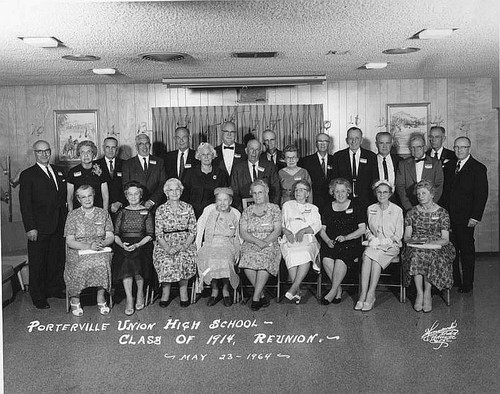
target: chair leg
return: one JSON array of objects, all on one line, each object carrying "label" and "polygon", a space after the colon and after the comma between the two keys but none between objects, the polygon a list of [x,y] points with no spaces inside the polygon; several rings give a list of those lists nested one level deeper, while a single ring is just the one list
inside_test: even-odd
[{"label": "chair leg", "polygon": [[451,305],[451,292],[449,288],[443,290],[444,294],[444,297],[446,305],[449,306]]},{"label": "chair leg", "polygon": [[66,291],[66,312],[68,313],[70,312],[70,308],[69,295],[67,288]]}]

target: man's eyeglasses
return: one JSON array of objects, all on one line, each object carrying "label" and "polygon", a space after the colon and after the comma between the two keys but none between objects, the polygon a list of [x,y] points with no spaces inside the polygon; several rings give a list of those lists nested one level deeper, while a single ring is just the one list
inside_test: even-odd
[{"label": "man's eyeglasses", "polygon": [[453,148],[456,150],[461,150],[468,149],[471,147],[469,146],[454,146]]},{"label": "man's eyeglasses", "polygon": [[50,155],[51,151],[51,149],[48,149],[44,150],[34,150],[35,153],[41,155],[45,154]]}]

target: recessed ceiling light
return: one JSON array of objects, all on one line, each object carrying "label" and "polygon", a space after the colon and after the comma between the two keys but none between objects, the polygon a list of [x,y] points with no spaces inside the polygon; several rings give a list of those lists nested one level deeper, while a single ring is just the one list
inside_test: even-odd
[{"label": "recessed ceiling light", "polygon": [[149,52],[147,53],[143,53],[138,55],[138,57],[144,60],[154,61],[161,62],[172,62],[190,59],[192,57],[189,55],[184,53],[168,52]]},{"label": "recessed ceiling light", "polygon": [[414,34],[410,39],[420,39],[424,40],[431,39],[439,39],[446,38],[452,35],[455,30],[459,30],[456,28],[441,28],[439,29],[424,29]]},{"label": "recessed ceiling light", "polygon": [[29,45],[41,48],[54,48],[60,46],[58,45],[63,43],[54,37],[17,37],[20,39],[25,43]]},{"label": "recessed ceiling light", "polygon": [[103,75],[115,75],[117,70],[113,68],[94,68],[92,70],[94,74]]},{"label": "recessed ceiling light", "polygon": [[386,62],[368,62],[370,63],[366,63],[362,66],[357,69],[383,69],[387,67],[388,63]]},{"label": "recessed ceiling light", "polygon": [[384,54],[392,54],[390,55],[397,54],[405,54],[412,53],[416,52],[420,50],[420,48],[412,47],[401,47],[403,48],[398,48],[388,49],[383,51]]},{"label": "recessed ceiling light", "polygon": [[65,55],[61,57],[66,60],[77,61],[95,61],[100,60],[100,57],[92,55],[85,55],[78,54],[74,55]]}]

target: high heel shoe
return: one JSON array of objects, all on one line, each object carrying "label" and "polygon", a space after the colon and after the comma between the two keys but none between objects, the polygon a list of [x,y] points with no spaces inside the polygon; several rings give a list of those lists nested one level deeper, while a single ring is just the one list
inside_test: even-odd
[{"label": "high heel shoe", "polygon": [[73,315],[78,317],[82,316],[84,312],[81,306],[80,302],[79,302],[75,304],[72,302],[70,302],[71,310],[71,311]]},{"label": "high heel shoe", "polygon": [[126,307],[124,312],[125,314],[125,315],[129,316],[133,315],[135,311],[133,307],[129,308]]},{"label": "high heel shoe", "polygon": [[169,299],[165,301],[161,300],[159,302],[159,306],[162,308],[166,308],[171,303],[171,299],[169,297]]},{"label": "high heel shoe", "polygon": [[424,298],[423,305],[422,309],[424,313],[428,313],[432,311],[432,296],[427,297],[429,298],[425,297]]},{"label": "high heel shoe", "polygon": [[366,300],[363,304],[363,306],[361,310],[361,311],[366,312],[372,310],[373,307],[376,300],[375,298],[370,302],[366,302]]},{"label": "high heel shoe", "polygon": [[294,295],[292,300],[298,305],[299,303],[300,305],[301,297],[301,296],[297,294],[295,296]]},{"label": "high heel shoe", "polygon": [[292,293],[288,292],[285,293],[285,298],[286,298],[290,301],[292,301],[294,299],[294,295]]},{"label": "high heel shoe", "polygon": [[143,310],[145,306],[144,302],[142,303],[136,303],[135,308],[138,311],[142,310],[142,308]]},{"label": "high heel shoe", "polygon": [[418,312],[422,311],[423,307],[423,296],[419,297],[419,295],[417,295],[414,306],[414,310]]},{"label": "high heel shoe", "polygon": [[357,301],[356,306],[355,304],[354,310],[358,311],[362,310],[363,306],[364,306],[364,302],[362,301]]},{"label": "high heel shoe", "polygon": [[184,308],[188,307],[190,304],[190,300],[182,301],[181,299],[180,304],[180,306]]},{"label": "high heel shoe", "polygon": [[106,315],[110,313],[110,309],[106,302],[100,303],[99,302],[97,303],[98,309],[101,315]]},{"label": "high heel shoe", "polygon": [[252,311],[258,311],[262,306],[261,302],[259,301],[261,300],[257,301],[252,300],[251,305],[250,307]]}]

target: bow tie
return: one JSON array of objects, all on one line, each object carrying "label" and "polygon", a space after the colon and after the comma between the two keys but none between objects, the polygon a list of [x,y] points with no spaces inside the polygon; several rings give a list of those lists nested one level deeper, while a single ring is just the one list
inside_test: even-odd
[{"label": "bow tie", "polygon": [[224,146],[224,149],[234,150],[234,147]]},{"label": "bow tie", "polygon": [[417,163],[425,161],[425,157],[420,159],[415,159],[415,163]]}]

